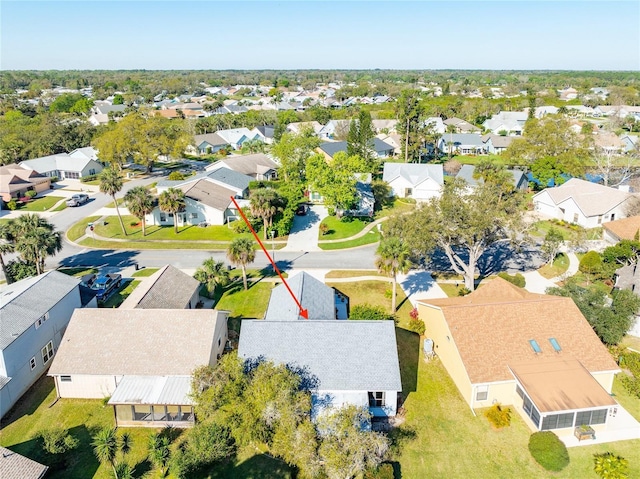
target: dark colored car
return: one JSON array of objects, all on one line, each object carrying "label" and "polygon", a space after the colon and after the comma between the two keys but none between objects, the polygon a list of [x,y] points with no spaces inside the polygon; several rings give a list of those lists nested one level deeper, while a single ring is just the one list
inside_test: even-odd
[{"label": "dark colored car", "polygon": [[295,214],[299,216],[303,216],[307,214],[308,210],[308,209],[307,205],[302,204],[297,207]]},{"label": "dark colored car", "polygon": [[73,207],[82,205],[88,202],[90,197],[86,194],[81,194],[83,193],[79,194],[75,194],[70,198],[66,201],[67,206],[71,206]]}]

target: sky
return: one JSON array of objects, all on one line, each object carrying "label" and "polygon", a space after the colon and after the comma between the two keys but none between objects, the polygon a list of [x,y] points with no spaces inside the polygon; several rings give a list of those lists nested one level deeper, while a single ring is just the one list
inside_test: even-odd
[{"label": "sky", "polygon": [[0,70],[93,69],[456,69],[563,70],[640,70],[640,1],[486,1],[321,1],[194,1],[60,1],[0,0]]}]

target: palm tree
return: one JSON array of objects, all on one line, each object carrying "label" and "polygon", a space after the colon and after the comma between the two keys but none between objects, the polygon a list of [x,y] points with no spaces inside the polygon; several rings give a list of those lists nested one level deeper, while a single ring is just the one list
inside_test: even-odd
[{"label": "palm tree", "polygon": [[159,206],[160,210],[173,215],[174,223],[174,228],[176,235],[178,232],[178,224],[177,213],[184,210],[186,204],[185,201],[185,195],[182,190],[175,188],[169,188],[162,192],[159,197]]},{"label": "palm tree", "polygon": [[377,250],[376,265],[379,271],[393,278],[392,304],[391,311],[394,315],[396,311],[396,296],[397,274],[407,272],[411,266],[409,258],[409,248],[396,237],[391,237],[386,239],[382,240]]},{"label": "palm tree", "polygon": [[54,255],[62,249],[62,237],[60,231],[54,231],[54,227],[45,219],[34,213],[31,213],[21,216],[14,220],[9,227],[15,243],[15,250],[19,252],[23,260],[36,266],[37,275],[44,273],[45,259],[49,256]]},{"label": "palm tree", "polygon": [[253,262],[255,259],[255,252],[252,241],[247,238],[237,238],[231,242],[227,250],[227,258],[232,264],[240,266],[242,270],[244,290],[248,290],[246,271],[246,265]]},{"label": "palm tree", "polygon": [[142,236],[145,237],[145,231],[146,223],[145,216],[153,212],[154,206],[153,198],[148,189],[142,186],[137,186],[127,192],[124,197],[125,202],[130,212],[142,222]]},{"label": "palm tree", "polygon": [[250,208],[252,216],[263,219],[263,236],[266,241],[267,238],[267,232],[272,223],[273,218],[281,207],[282,199],[274,189],[270,188],[261,188],[256,190],[251,194],[250,201]]},{"label": "palm tree", "polygon": [[154,466],[160,470],[162,477],[166,477],[168,470],[168,465],[171,451],[170,448],[170,442],[169,437],[161,433],[154,433],[149,437],[148,450],[149,460]]},{"label": "palm tree", "polygon": [[203,262],[202,266],[197,269],[194,275],[195,279],[206,286],[208,292],[211,298],[212,295],[219,286],[224,286],[228,281],[229,275],[224,263],[215,261],[213,257],[210,257]]},{"label": "palm tree", "polygon": [[[132,476],[132,471],[130,466],[124,462],[124,458],[130,451],[132,447],[132,441],[129,433],[123,433],[119,439],[115,428],[104,427],[93,438],[92,446],[96,457],[101,464],[108,464],[112,467],[114,475],[116,479],[130,479]],[[121,455],[122,461],[116,461],[119,451]]]},{"label": "palm tree", "polygon": [[123,221],[119,211],[118,204],[115,195],[122,190],[123,184],[123,178],[119,171],[111,167],[104,169],[100,175],[100,191],[111,196],[113,200],[122,230],[124,235],[127,236]]},{"label": "palm tree", "polygon": [[12,233],[12,224],[11,219],[10,222],[0,223],[0,263],[2,270],[8,284],[12,284],[13,280],[7,272],[6,266],[3,255],[6,254],[11,253],[15,251],[15,239]]}]

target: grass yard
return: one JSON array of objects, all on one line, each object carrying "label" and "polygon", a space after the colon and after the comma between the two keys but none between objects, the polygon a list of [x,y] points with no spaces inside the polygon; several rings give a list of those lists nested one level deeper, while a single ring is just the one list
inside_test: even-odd
[{"label": "grass yard", "polygon": [[95,274],[100,271],[96,268],[74,267],[61,267],[56,270],[67,275],[77,277],[81,277],[86,274]]},{"label": "grass yard", "polygon": [[[350,307],[360,304],[368,303],[375,306],[382,306],[385,310],[390,311],[391,307],[391,293],[392,283],[384,281],[363,281],[343,283],[332,283],[328,279],[326,284],[333,287],[348,296],[350,301]],[[409,313],[412,309],[412,305],[407,299],[399,284],[397,287],[397,309],[396,314],[401,324],[409,319]]]},{"label": "grass yard", "polygon": [[377,230],[371,230],[366,234],[359,238],[352,240],[343,241],[335,243],[319,243],[318,246],[323,250],[331,250],[344,249],[356,247],[375,243],[380,240],[380,235]]},{"label": "grass yard", "polygon": [[359,271],[349,270],[332,270],[325,275],[325,279],[338,278],[348,278],[366,276],[375,276],[386,277],[375,270],[363,270]]},{"label": "grass yard", "polygon": [[553,227],[561,233],[565,241],[575,239],[577,233],[581,231],[585,233],[584,239],[589,240],[598,240],[602,238],[602,228],[600,227],[588,229],[585,229],[577,225],[569,224],[558,224],[549,220],[535,222],[531,231],[531,235],[535,237],[544,238],[551,227]]},{"label": "grass yard", "polygon": [[133,291],[140,283],[140,280],[130,280],[123,279],[121,286],[104,302],[103,302],[98,305],[103,308],[116,308],[120,306],[124,301]]},{"label": "grass yard", "polygon": [[94,222],[98,220],[101,216],[90,216],[83,219],[76,223],[67,230],[67,238],[71,241],[75,241],[82,237],[85,233],[88,223]]},{"label": "grass yard", "polygon": [[45,196],[37,198],[23,204],[17,209],[23,211],[31,211],[35,212],[42,211],[46,211],[53,207],[56,203],[60,201],[65,199],[64,197],[54,196]]},{"label": "grass yard", "polygon": [[544,277],[544,278],[549,279],[559,276],[565,273],[569,266],[569,259],[567,255],[563,253],[559,253],[554,260],[552,266],[546,264],[539,269],[538,273]]},{"label": "grass yard", "polygon": [[66,202],[62,202],[56,207],[52,210],[50,211],[57,212],[61,211],[67,208]]},{"label": "grass yard", "polygon": [[329,216],[322,220],[321,224],[325,224],[329,229],[325,235],[319,234],[319,240],[331,240],[348,238],[361,232],[366,226],[370,224],[370,221],[368,221],[356,218],[350,218],[346,221],[339,219],[335,216]]},{"label": "grass yard", "polygon": [[184,249],[197,250],[205,250],[209,251],[216,250],[226,250],[227,245],[222,243],[194,242],[185,241],[181,242],[177,241],[169,242],[139,241],[131,241],[117,242],[101,240],[96,240],[91,238],[87,238],[78,243],[82,246],[101,249],[107,249],[158,250]]},{"label": "grass yard", "polygon": [[[496,155],[480,155],[476,156],[466,155],[457,155],[452,157],[452,159],[457,160],[459,163],[464,164],[476,165],[482,161],[489,160],[493,163],[508,166],[505,160],[502,156]],[[446,134],[444,136],[446,139]],[[445,158],[445,162],[447,161]]]},{"label": "grass yard", "polygon": [[100,236],[107,238],[118,239],[151,241],[153,240],[202,241],[230,241],[239,237],[253,238],[250,233],[235,233],[233,229],[227,226],[215,226],[201,227],[194,225],[189,225],[178,228],[178,234],[176,234],[173,226],[146,225],[146,235],[142,237],[142,229],[141,222],[133,216],[126,215],[122,217],[127,233],[126,237],[122,234],[122,230],[117,216],[109,216],[104,219],[105,223],[100,223],[95,225],[95,233]]},{"label": "grass yard", "polygon": [[638,352],[640,352],[640,337],[632,336],[628,335],[623,338],[623,339],[621,343],[622,346],[633,349]]},{"label": "grass yard", "polygon": [[448,297],[459,297],[459,292],[464,286],[463,282],[457,283],[459,284],[441,282],[437,282],[438,286],[443,290]]},{"label": "grass yard", "polygon": [[221,294],[216,294],[216,302],[214,308],[221,310],[227,310],[231,311],[229,322],[229,329],[239,333],[241,320],[246,318],[261,319],[266,311],[271,291],[278,283],[257,281],[259,282],[249,283],[248,291],[244,291],[241,279],[236,281],[231,285],[226,287]]},{"label": "grass yard", "polygon": [[375,212],[374,217],[376,220],[381,218],[390,216],[397,213],[403,213],[411,211],[416,208],[416,203],[414,199],[408,198],[396,198],[391,205],[386,204],[382,206],[380,210]]},{"label": "grass yard", "polygon": [[158,268],[144,268],[142,269],[137,271],[132,274],[133,277],[147,277],[152,275],[160,269]]}]

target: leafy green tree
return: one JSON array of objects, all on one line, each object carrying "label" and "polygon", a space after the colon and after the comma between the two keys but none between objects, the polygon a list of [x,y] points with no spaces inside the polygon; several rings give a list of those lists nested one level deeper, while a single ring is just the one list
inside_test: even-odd
[{"label": "leafy green tree", "polygon": [[589,251],[580,259],[579,266],[579,270],[584,273],[593,275],[597,275],[603,272],[603,263],[601,255],[595,251]]},{"label": "leafy green tree", "polygon": [[77,447],[79,443],[77,439],[70,435],[68,430],[60,427],[54,426],[41,431],[39,435],[43,443],[43,449],[48,453],[54,455],[59,454],[63,454]]},{"label": "leafy green tree", "polygon": [[398,118],[398,130],[401,136],[402,146],[402,152],[405,162],[413,161],[420,161],[421,151],[424,138],[424,124],[425,112],[419,100],[419,92],[416,90],[403,90],[396,101],[396,111]]},{"label": "leafy green tree", "polygon": [[229,273],[224,263],[215,261],[213,257],[210,257],[203,262],[202,266],[198,267],[194,275],[194,278],[201,283],[205,285],[210,297],[212,297],[216,289],[227,284],[229,280]]},{"label": "leafy green tree", "polygon": [[185,209],[186,204],[185,195],[182,190],[175,188],[169,188],[160,194],[158,201],[160,210],[174,216],[173,217],[174,225],[174,230],[177,235],[178,232],[178,221],[177,214]]},{"label": "leafy green tree", "polygon": [[172,461],[171,468],[179,478],[185,478],[193,477],[193,472],[201,468],[231,456],[235,450],[234,444],[228,428],[215,422],[208,421],[198,423],[186,433],[185,439],[178,447]]},{"label": "leafy green tree", "polygon": [[520,194],[502,195],[500,189],[490,183],[484,183],[477,186],[469,193],[463,180],[455,180],[445,186],[441,197],[432,199],[408,215],[396,215],[387,220],[386,231],[388,235],[397,237],[410,248],[413,255],[419,258],[427,256],[437,249],[442,249],[455,272],[463,276],[465,280],[465,287],[471,291],[474,289],[474,278],[477,262],[484,252],[493,245],[504,240],[523,241],[514,234],[521,231],[523,212]]},{"label": "leafy green tree", "polygon": [[353,173],[349,169],[340,167],[340,161],[334,159],[329,166],[322,155],[317,154],[309,158],[306,169],[307,178],[310,186],[324,198],[324,203],[327,207],[336,209],[339,216],[343,210],[349,210],[357,201],[356,179]]},{"label": "leafy green tree", "polygon": [[542,157],[535,160],[531,165],[531,171],[534,178],[538,180],[540,188],[544,188],[551,183],[557,186],[562,184],[566,181],[567,177],[570,173],[568,169],[556,158],[550,157]]},{"label": "leafy green tree", "polygon": [[376,253],[376,265],[379,270],[392,278],[392,300],[391,313],[395,315],[396,309],[397,277],[398,273],[405,273],[410,269],[411,265],[409,248],[397,237],[389,237],[381,241]]},{"label": "leafy green tree", "polygon": [[79,101],[84,99],[83,95],[79,94],[71,93],[65,93],[58,96],[51,104],[49,108],[50,112],[69,112],[74,105]]},{"label": "leafy green tree", "polygon": [[559,229],[551,227],[545,236],[543,244],[541,245],[541,249],[546,258],[549,265],[552,265],[555,259],[559,252],[564,240],[564,237]]},{"label": "leafy green tree", "polygon": [[512,174],[508,171],[504,165],[487,159],[481,159],[474,170],[474,179],[480,179],[485,183],[489,183],[495,185],[500,192],[509,193],[514,191],[513,177]]},{"label": "leafy green tree", "polygon": [[263,219],[263,238],[267,240],[267,234],[273,222],[273,219],[277,213],[283,209],[284,205],[284,200],[274,188],[259,188],[254,190],[253,190],[250,196],[250,208],[252,216]]},{"label": "leafy green tree", "polygon": [[111,196],[115,205],[116,211],[121,227],[124,236],[128,236],[121,216],[116,198],[116,194],[122,190],[123,184],[123,179],[121,173],[116,169],[112,167],[103,169],[99,176],[100,183],[99,187],[101,192]]},{"label": "leafy green tree", "polygon": [[617,245],[606,247],[602,253],[602,258],[605,263],[617,265],[628,265],[637,263],[640,252],[640,241],[634,240],[622,240],[616,244]]},{"label": "leafy green tree", "polygon": [[629,469],[628,460],[609,452],[597,454],[593,454],[594,466],[594,470],[598,476],[604,479],[626,479],[630,476],[628,474]]},{"label": "leafy green tree", "polygon": [[298,134],[288,133],[284,133],[278,142],[271,147],[271,153],[280,161],[281,167],[278,172],[284,177],[285,182],[303,183],[306,160],[320,143],[319,139],[311,128],[304,129]]},{"label": "leafy green tree", "polygon": [[357,120],[350,123],[350,127],[347,139],[347,153],[348,157],[355,156],[359,157],[369,164],[373,163],[374,157],[371,144],[375,136],[375,132],[372,126],[371,114],[366,110],[361,110]]},{"label": "leafy green tree", "polygon": [[128,191],[125,195],[124,198],[125,203],[130,213],[140,220],[142,225],[142,235],[145,236],[146,216],[152,213],[154,208],[154,202],[153,197],[147,188],[141,186],[137,186]]},{"label": "leafy green tree", "polygon": [[230,244],[227,250],[227,259],[234,265],[240,266],[242,271],[244,290],[246,291],[248,288],[246,270],[246,266],[255,260],[255,251],[253,243],[249,238],[235,238]]},{"label": "leafy green tree", "polygon": [[82,98],[74,103],[74,105],[70,108],[69,112],[71,113],[86,114],[90,111],[93,106],[94,102],[87,98]]},{"label": "leafy green tree", "polygon": [[123,95],[119,94],[115,94],[113,100],[113,105],[120,105],[124,104],[124,99]]}]

